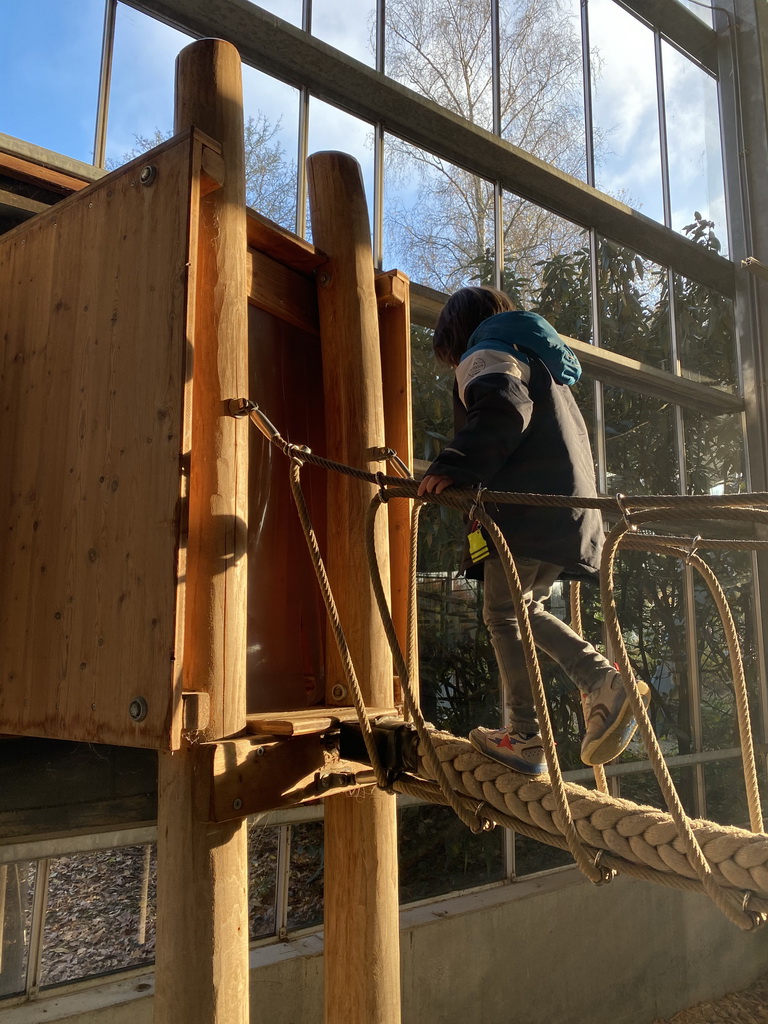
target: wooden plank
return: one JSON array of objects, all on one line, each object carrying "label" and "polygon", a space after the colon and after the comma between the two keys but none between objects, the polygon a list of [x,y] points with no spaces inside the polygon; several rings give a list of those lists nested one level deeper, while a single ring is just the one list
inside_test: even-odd
[{"label": "wooden plank", "polygon": [[[413,424],[412,420],[409,279],[399,271],[392,271],[376,278],[378,307],[386,445],[394,450],[405,465],[413,472]],[[407,633],[410,580],[410,542],[413,501],[393,498],[387,505],[392,619],[401,650],[408,664]],[[414,662],[417,669],[418,640],[414,632]],[[411,681],[418,693],[418,677]],[[394,466],[388,466],[385,472],[396,473]],[[400,704],[402,697],[398,691],[394,699]]]},{"label": "wooden plank", "polygon": [[[306,708],[308,704],[327,703],[323,688],[326,615],[289,485],[289,461],[251,425],[248,544],[249,574],[248,586],[247,707],[250,714]],[[287,438],[321,452],[326,452],[321,353],[317,337],[251,304],[249,311],[249,333],[250,395]],[[308,465],[302,469],[301,484],[321,551],[326,549],[326,492],[328,472]]]},{"label": "wooden plank", "polygon": [[277,316],[302,330],[315,335],[319,334],[316,287],[313,280],[249,246],[247,260],[249,285],[248,299],[253,305]]},{"label": "wooden plank", "polygon": [[66,195],[79,191],[88,186],[90,182],[39,164],[24,158],[0,151],[0,174],[20,180],[40,185],[50,190]]},{"label": "wooden plank", "polygon": [[306,274],[312,274],[327,258],[310,243],[272,221],[256,211],[247,208],[247,237],[249,247],[259,251],[277,261]]},{"label": "wooden plank", "polygon": [[[259,734],[291,736],[325,732],[338,727],[341,722],[358,720],[356,709],[352,707],[314,707],[296,711],[276,712],[262,715],[254,714],[247,716],[246,729],[249,734]],[[393,708],[367,708],[369,717],[379,717],[385,715],[393,715],[397,712]]]},{"label": "wooden plank", "polygon": [[28,217],[38,213],[44,212],[50,208],[50,204],[40,202],[4,189],[0,189],[0,214],[5,215],[11,215]]},{"label": "wooden plank", "polygon": [[[329,258],[318,278],[318,303],[321,327],[327,449],[340,461],[364,467],[373,448],[384,446],[384,431],[381,360],[368,214],[359,164],[345,153],[316,153],[307,160],[313,237]],[[325,836],[325,1019],[328,1024],[358,1024],[362,1021],[396,1024],[400,1021],[400,976],[396,806],[392,795],[379,790],[365,790],[358,801],[337,796],[326,801]],[[328,475],[328,514],[327,569],[366,705],[388,705],[393,699],[391,657],[376,606],[365,555],[364,521],[374,487],[337,474]],[[346,680],[329,636],[326,677],[334,703],[350,704]],[[378,516],[375,540],[384,580],[389,582],[389,548],[386,518]]]},{"label": "wooden plank", "polygon": [[179,743],[181,694],[172,690],[175,641],[184,381],[187,375],[184,323],[190,213],[189,171],[193,141],[188,135],[162,147],[152,156],[159,173],[147,188],[138,184],[135,164],[119,170],[0,238],[0,333],[6,337],[0,368],[0,467],[5,485],[0,501],[5,530],[0,538],[0,647],[3,669],[0,679],[0,716],[6,729],[19,734],[165,748]]}]

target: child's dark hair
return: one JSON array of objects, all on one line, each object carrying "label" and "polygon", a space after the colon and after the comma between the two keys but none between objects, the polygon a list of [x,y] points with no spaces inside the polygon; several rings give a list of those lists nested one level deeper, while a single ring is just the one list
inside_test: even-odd
[{"label": "child's dark hair", "polygon": [[442,362],[455,367],[466,350],[470,336],[482,321],[496,314],[515,310],[516,306],[505,293],[489,286],[464,287],[452,294],[443,308],[438,318],[433,337],[433,347],[436,357]]}]

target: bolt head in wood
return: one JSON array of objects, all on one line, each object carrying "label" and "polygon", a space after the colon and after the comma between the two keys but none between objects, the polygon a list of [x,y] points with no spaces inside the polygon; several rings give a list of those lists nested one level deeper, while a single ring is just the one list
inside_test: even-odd
[{"label": "bolt head in wood", "polygon": [[142,168],[139,178],[140,182],[143,186],[149,186],[154,182],[157,173],[155,165],[147,165]]},{"label": "bolt head in wood", "polygon": [[136,697],[130,702],[129,709],[129,717],[135,722],[140,722],[146,718],[148,711],[148,705],[146,699],[142,697]]}]

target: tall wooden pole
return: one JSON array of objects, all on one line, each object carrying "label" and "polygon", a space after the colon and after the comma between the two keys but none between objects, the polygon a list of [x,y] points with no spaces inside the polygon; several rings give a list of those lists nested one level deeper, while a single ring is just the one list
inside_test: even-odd
[{"label": "tall wooden pole", "polygon": [[[327,451],[331,457],[357,466],[371,467],[371,448],[384,446],[381,367],[369,223],[360,169],[355,160],[344,154],[329,152],[312,155],[307,161],[313,241],[330,259],[318,271],[318,301],[321,331]],[[399,1024],[400,1004],[396,807],[394,795],[368,789],[360,794],[335,796],[325,800],[325,1024]],[[337,474],[329,474],[327,569],[367,704],[389,707],[393,698],[392,661],[370,583],[364,544],[364,518],[374,487]],[[325,693],[339,703],[351,703],[333,644],[329,639]],[[384,579],[388,578],[387,518],[379,515],[377,543]]]},{"label": "tall wooden pole", "polygon": [[[246,580],[247,425],[227,415],[227,401],[247,394],[247,313],[244,154],[241,67],[238,51],[226,42],[208,39],[191,44],[178,57],[175,127],[178,132],[194,125],[223,146],[224,186],[201,198],[195,269],[196,289],[192,343],[193,380],[183,679],[185,687],[210,693],[211,721],[203,736],[212,740],[240,731],[245,724]],[[196,816],[196,784],[193,754],[186,745],[178,752],[160,754],[158,797],[158,895],[155,1024],[247,1024],[249,1017],[248,980],[247,833],[244,821],[221,826],[201,823]]]}]

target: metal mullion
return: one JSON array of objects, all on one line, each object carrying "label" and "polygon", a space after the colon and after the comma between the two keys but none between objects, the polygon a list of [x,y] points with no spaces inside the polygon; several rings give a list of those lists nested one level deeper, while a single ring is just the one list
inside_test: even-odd
[{"label": "metal mullion", "polygon": [[93,162],[96,167],[103,168],[105,163],[106,140],[108,117],[109,97],[110,93],[117,7],[117,0],[105,0],[105,8],[96,119]]},{"label": "metal mullion", "polygon": [[50,860],[46,858],[37,861],[36,867],[31,926],[27,965],[26,992],[27,996],[34,996],[39,990],[43,949],[45,917],[48,899],[48,889],[50,870]]},{"label": "metal mullion", "polygon": [[588,0],[581,0],[581,20],[583,80],[583,87],[586,157],[586,181],[590,186],[595,186],[595,174],[592,95],[591,80],[591,58],[589,40],[589,25]]},{"label": "metal mullion", "polygon": [[[695,600],[693,570],[689,565],[684,565],[684,590],[687,658],[688,666],[688,694],[693,748],[695,753],[701,753],[703,745],[703,733],[701,711],[701,682],[699,670],[698,647],[698,639],[695,618]],[[706,798],[702,763],[698,762],[694,767],[696,783],[696,815],[704,818],[706,811]]]},{"label": "metal mullion", "polygon": [[662,184],[662,193],[664,220],[665,225],[671,229],[671,204],[669,178],[668,141],[666,119],[661,32],[655,28],[653,34],[654,44],[658,115]]},{"label": "metal mullion", "polygon": [[[384,192],[384,168],[385,138],[383,122],[377,122],[374,126],[374,185],[373,208],[373,227],[372,236],[374,265],[379,269],[383,269]],[[376,8],[375,53],[375,68],[380,74],[385,74],[385,34],[386,0],[377,0]]]},{"label": "metal mullion", "polygon": [[307,86],[300,87],[299,108],[298,145],[297,189],[296,234],[302,238],[306,236],[307,222],[307,196],[308,192],[306,163],[308,154],[309,110],[310,95]]},{"label": "metal mullion", "polygon": [[289,901],[291,831],[292,825],[279,826],[276,872],[276,894],[275,902],[276,924],[276,933],[278,938],[285,939],[287,932]]}]

